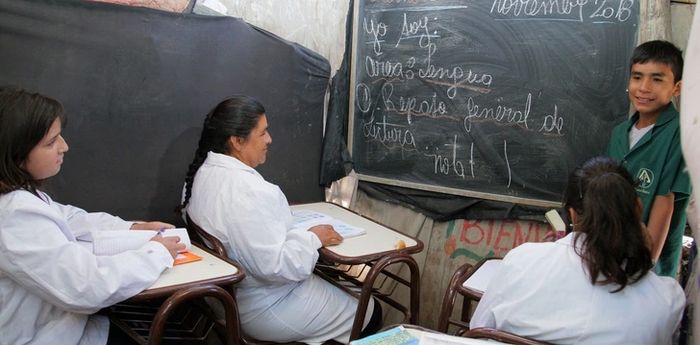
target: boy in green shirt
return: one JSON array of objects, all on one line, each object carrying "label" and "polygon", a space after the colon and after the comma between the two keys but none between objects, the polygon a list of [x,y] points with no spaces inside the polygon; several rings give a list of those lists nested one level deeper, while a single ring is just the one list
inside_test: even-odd
[{"label": "boy in green shirt", "polygon": [[652,259],[657,260],[655,269],[658,275],[676,277],[680,260],[682,241],[686,220],[686,208],[691,188],[680,146],[679,114],[671,103],[672,97],[680,95],[683,64],[682,52],[671,43],[664,41],[650,41],[640,45],[634,50],[630,65],[630,76],[627,95],[637,111],[632,117],[614,128],[608,148],[608,155],[621,161],[628,170],[638,181],[637,191],[644,208],[642,220],[645,222],[650,235]]}]

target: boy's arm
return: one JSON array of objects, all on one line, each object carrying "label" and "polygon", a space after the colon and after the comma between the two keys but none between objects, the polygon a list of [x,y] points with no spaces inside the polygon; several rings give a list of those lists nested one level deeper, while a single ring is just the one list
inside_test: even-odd
[{"label": "boy's arm", "polygon": [[652,258],[655,262],[658,260],[664,245],[670,226],[674,205],[674,194],[672,192],[666,195],[658,195],[655,197],[651,207],[647,228],[650,236],[651,244],[651,250]]}]

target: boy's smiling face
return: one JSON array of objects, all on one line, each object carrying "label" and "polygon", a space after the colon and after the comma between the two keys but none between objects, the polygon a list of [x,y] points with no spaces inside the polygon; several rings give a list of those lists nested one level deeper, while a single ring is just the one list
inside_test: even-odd
[{"label": "boy's smiling face", "polygon": [[679,96],[681,88],[681,81],[674,82],[674,76],[671,67],[667,64],[650,61],[643,63],[637,63],[632,65],[628,89],[629,98],[636,109],[640,113],[640,117],[653,118],[657,117],[667,104],[671,102],[673,96]]}]

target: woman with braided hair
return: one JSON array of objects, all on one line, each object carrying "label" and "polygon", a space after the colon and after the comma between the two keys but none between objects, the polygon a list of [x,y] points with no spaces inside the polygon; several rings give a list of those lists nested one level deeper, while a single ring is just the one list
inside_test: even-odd
[{"label": "woman with braided hair", "polygon": [[[357,304],[356,299],[312,273],[317,260],[319,247],[339,244],[343,238],[329,225],[318,225],[309,229],[293,228],[291,211],[286,198],[279,187],[266,181],[254,168],[266,161],[267,147],[272,143],[264,107],[253,98],[246,96],[233,96],[219,103],[206,117],[195,156],[187,174],[182,208],[193,221],[223,242],[230,258],[240,263],[246,270],[247,276],[237,287],[237,298],[243,332],[254,338],[266,341],[320,343],[331,339],[344,343],[348,342]],[[373,324],[377,323],[380,313],[373,313]],[[365,327],[370,319],[370,315],[365,316]],[[369,305],[368,314],[374,309]]]},{"label": "woman with braided hair", "polygon": [[685,303],[683,291],[674,279],[658,276],[651,270],[652,266],[649,237],[641,221],[642,206],[635,191],[633,178],[621,164],[608,157],[598,157],[590,160],[570,175],[563,202],[574,231],[554,243],[526,243],[510,251],[503,260],[502,270],[490,283],[475,311],[470,324],[471,328],[490,327],[543,341],[560,344],[671,344],[674,333],[678,328]]}]

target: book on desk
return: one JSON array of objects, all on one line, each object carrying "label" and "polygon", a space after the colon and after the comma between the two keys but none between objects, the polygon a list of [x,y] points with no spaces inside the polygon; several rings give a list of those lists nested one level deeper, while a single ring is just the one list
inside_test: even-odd
[{"label": "book on desk", "polygon": [[191,252],[191,242],[186,229],[182,228],[176,228],[174,229],[164,229],[161,232],[152,230],[108,230],[92,232],[87,239],[92,246],[93,253],[98,256],[115,255],[125,251],[138,249],[149,241],[159,233],[164,237],[177,236],[185,246],[185,250],[179,253],[175,258],[174,265],[182,264],[200,260],[203,258]]},{"label": "book on desk", "polygon": [[335,218],[318,211],[308,210],[292,210],[293,222],[294,228],[309,228],[317,225],[326,224],[333,226],[334,230],[344,238],[350,238],[360,236],[366,234],[366,230],[359,227],[350,225]]}]

